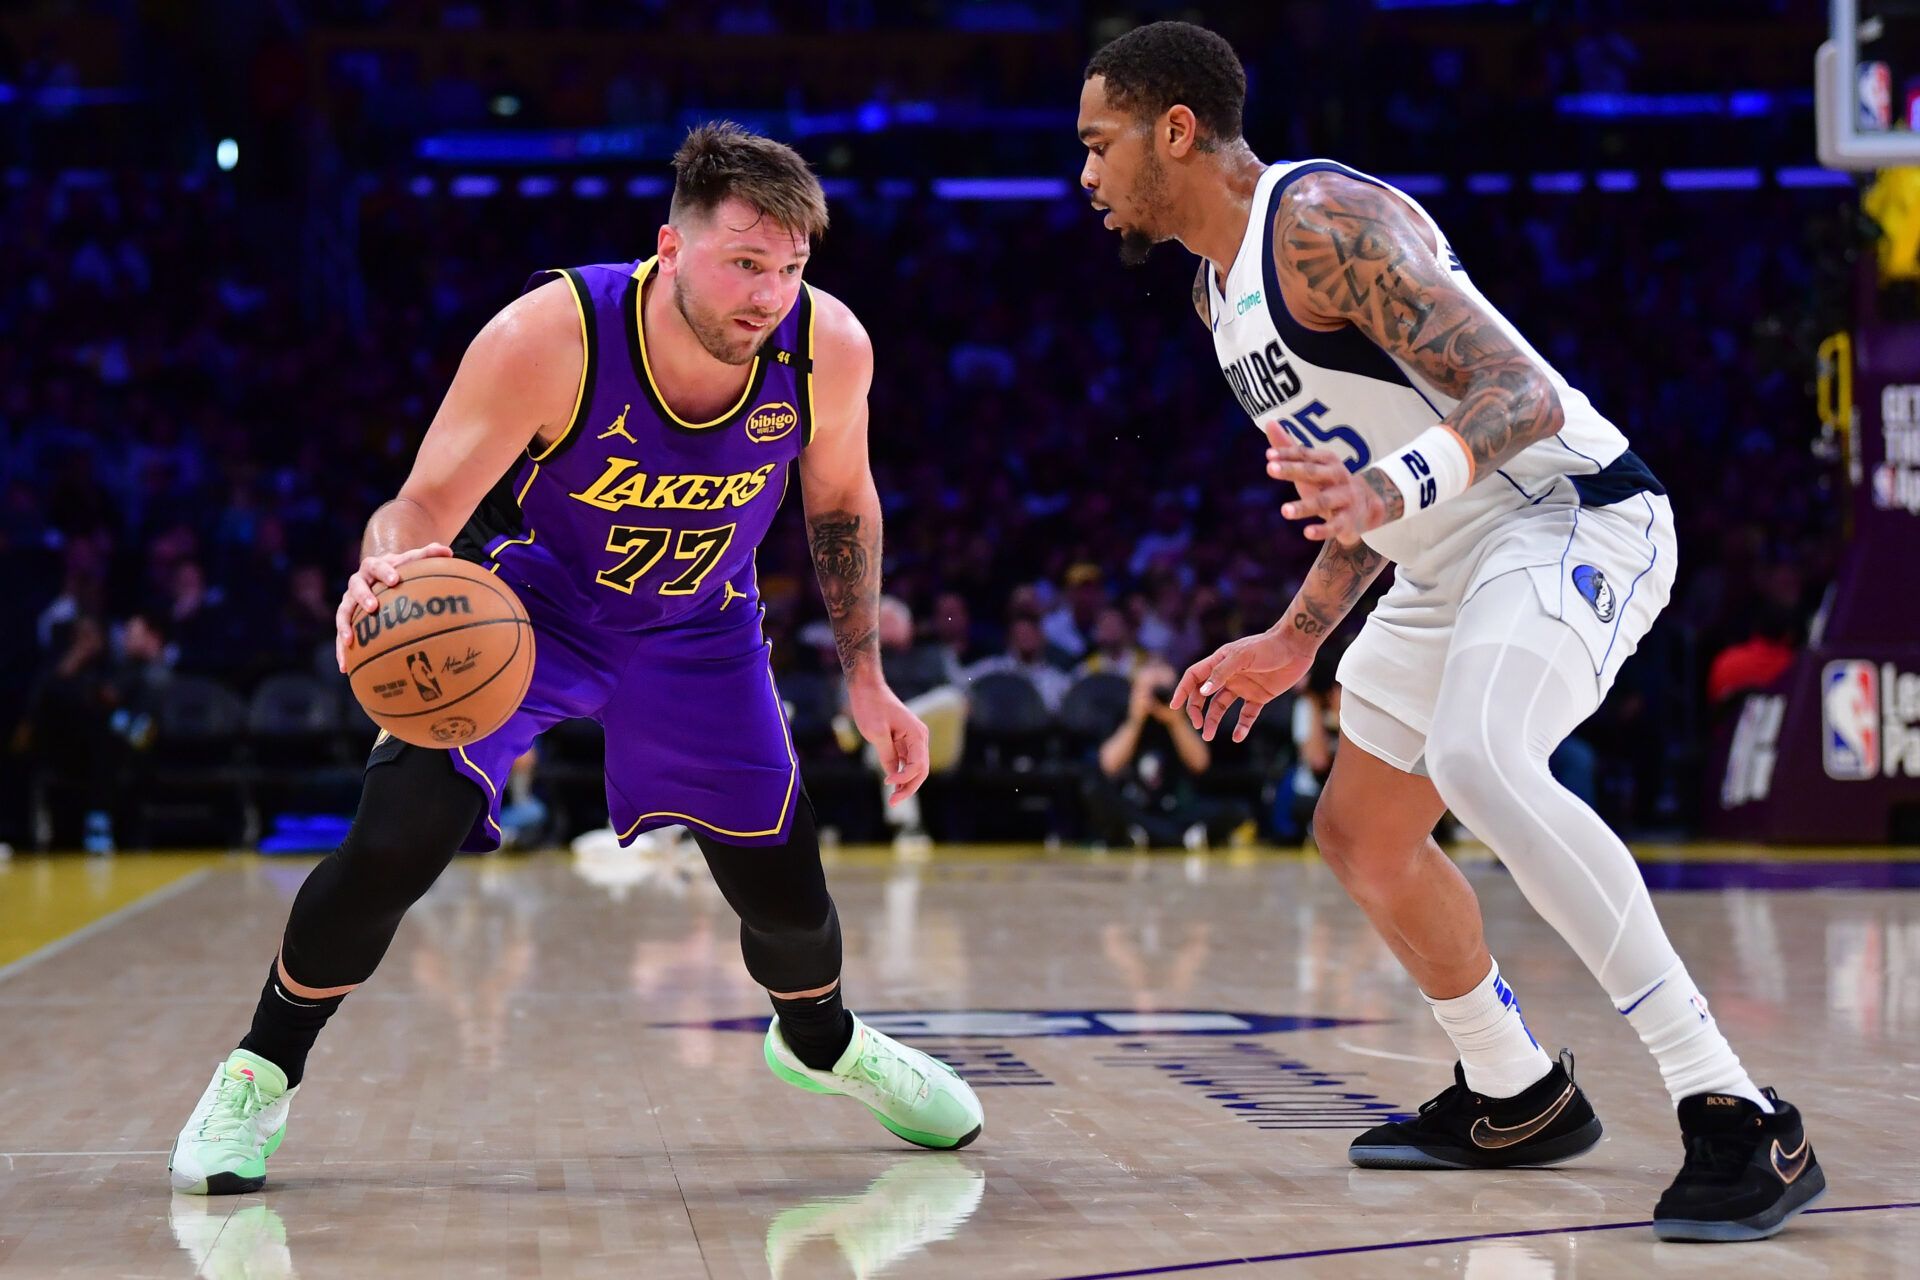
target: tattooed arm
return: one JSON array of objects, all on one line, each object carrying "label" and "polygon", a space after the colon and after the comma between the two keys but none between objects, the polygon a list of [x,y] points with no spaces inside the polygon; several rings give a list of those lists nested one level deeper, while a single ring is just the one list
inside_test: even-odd
[{"label": "tattooed arm", "polygon": [[1386,565],[1387,559],[1360,542],[1350,547],[1332,541],[1323,547],[1279,626],[1316,648],[1351,611]]},{"label": "tattooed arm", "polygon": [[1331,540],[1322,550],[1284,616],[1265,631],[1230,642],[1187,668],[1169,703],[1173,709],[1186,708],[1189,721],[1211,743],[1226,713],[1237,703],[1242,707],[1232,735],[1235,741],[1243,741],[1266,705],[1292,688],[1306,675],[1323,641],[1357,603],[1387,563],[1385,557],[1358,543],[1350,547]]},{"label": "tattooed arm", "polygon": [[816,289],[813,387],[814,435],[798,462],[810,548],[846,682],[848,711],[865,739],[874,746],[893,789],[891,802],[898,803],[919,788],[929,770],[927,727],[889,690],[882,670],[878,626],[882,556],[882,511],[868,460],[868,392],[872,381],[873,359],[870,338],[843,303]]},{"label": "tattooed arm", "polygon": [[877,494],[871,504],[859,503],[864,512],[844,507],[817,513],[809,502],[807,513],[808,539],[842,668],[849,681],[879,675],[877,627],[879,593],[880,527]]},{"label": "tattooed arm", "polygon": [[880,677],[878,630],[881,558],[881,507],[868,462],[866,400],[872,374],[872,353],[868,337],[845,307],[829,308],[827,296],[816,290],[816,421],[814,437],[799,460],[808,538],[816,573],[842,665],[849,682]]},{"label": "tattooed arm", "polygon": [[[1531,444],[1557,434],[1565,420],[1557,393],[1544,371],[1505,334],[1489,311],[1455,285],[1449,268],[1439,260],[1432,232],[1402,199],[1381,187],[1334,173],[1317,173],[1290,185],[1280,201],[1274,223],[1276,268],[1284,301],[1302,325],[1326,331],[1351,325],[1459,402],[1441,425],[1452,432],[1470,467],[1467,484],[1500,466]],[[1310,499],[1301,514],[1321,515],[1337,526],[1324,535],[1345,539],[1348,524],[1362,532],[1405,514],[1403,492],[1376,466],[1358,473],[1355,500],[1361,509],[1342,521]],[[1275,451],[1289,464],[1301,451],[1289,441],[1275,440]],[[1349,496],[1341,483],[1330,499],[1337,505]],[[1319,480],[1317,476],[1287,474],[1276,478]]]}]

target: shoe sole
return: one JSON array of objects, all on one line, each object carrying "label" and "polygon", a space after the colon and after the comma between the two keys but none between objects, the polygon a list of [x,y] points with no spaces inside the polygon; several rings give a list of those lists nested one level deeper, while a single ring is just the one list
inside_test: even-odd
[{"label": "shoe sole", "polygon": [[1764,1240],[1777,1234],[1797,1215],[1823,1198],[1827,1191],[1823,1172],[1816,1167],[1811,1173],[1818,1176],[1804,1178],[1766,1212],[1738,1221],[1667,1219],[1654,1221],[1654,1233],[1658,1239],[1668,1242],[1722,1243]]},{"label": "shoe sole", "polygon": [[[909,1143],[925,1148],[940,1150],[957,1150],[967,1146],[977,1139],[983,1130],[983,1125],[977,1125],[967,1133],[957,1138],[915,1130],[898,1123],[872,1107],[866,1108],[883,1127]],[[841,1091],[818,1083],[810,1077],[792,1070],[779,1060],[768,1043],[763,1046],[763,1056],[770,1070],[784,1082],[809,1092],[830,1096],[848,1096]],[[936,1063],[953,1075],[959,1076],[950,1066],[935,1059]]]},{"label": "shoe sole", "polygon": [[[1557,1138],[1531,1145],[1515,1159],[1499,1160],[1496,1152],[1458,1149],[1429,1149],[1407,1144],[1349,1148],[1348,1157],[1352,1165],[1363,1168],[1427,1171],[1545,1167],[1570,1161],[1592,1149],[1602,1137],[1602,1126],[1597,1116],[1579,1128]],[[1450,1156],[1447,1151],[1460,1151],[1460,1157]]]},{"label": "shoe sole", "polygon": [[[170,1184],[174,1191],[181,1194],[212,1196],[244,1194],[260,1190],[267,1180],[264,1173],[256,1176],[247,1176],[227,1171],[215,1173],[198,1180],[189,1180],[174,1172],[172,1164],[179,1143],[177,1137],[174,1146],[170,1151],[168,1165]],[[263,1162],[277,1151],[284,1137],[285,1125],[265,1143],[261,1158]]]}]

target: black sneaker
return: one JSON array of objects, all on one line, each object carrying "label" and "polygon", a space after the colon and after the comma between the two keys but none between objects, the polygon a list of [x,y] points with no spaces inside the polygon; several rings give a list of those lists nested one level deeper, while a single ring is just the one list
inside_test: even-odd
[{"label": "black sneaker", "polygon": [[1467,1088],[1462,1065],[1455,1063],[1455,1084],[1422,1106],[1416,1119],[1377,1126],[1356,1138],[1349,1148],[1350,1163],[1363,1168],[1418,1169],[1497,1168],[1556,1164],[1576,1157],[1592,1148],[1602,1136],[1602,1127],[1585,1096],[1573,1080],[1573,1055],[1564,1049],[1548,1074],[1516,1096],[1491,1099]]},{"label": "black sneaker", "polygon": [[1682,1169],[1657,1204],[1654,1215],[1654,1234],[1666,1241],[1744,1241],[1768,1238],[1825,1192],[1826,1183],[1795,1108],[1769,1088],[1762,1091],[1775,1108],[1769,1115],[1748,1099],[1720,1094],[1695,1095],[1682,1099],[1677,1110],[1686,1152]]}]

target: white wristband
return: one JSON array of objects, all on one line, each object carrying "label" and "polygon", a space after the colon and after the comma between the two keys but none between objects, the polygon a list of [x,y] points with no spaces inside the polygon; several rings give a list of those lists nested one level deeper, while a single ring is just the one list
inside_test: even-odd
[{"label": "white wristband", "polygon": [[1464,492],[1473,481],[1471,460],[1460,436],[1443,424],[1428,429],[1407,445],[1394,451],[1375,464],[1375,468],[1390,480],[1403,496],[1404,516],[1412,516]]}]

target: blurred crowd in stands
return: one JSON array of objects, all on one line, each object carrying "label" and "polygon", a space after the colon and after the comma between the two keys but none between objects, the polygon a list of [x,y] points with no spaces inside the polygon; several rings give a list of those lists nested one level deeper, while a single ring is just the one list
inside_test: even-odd
[{"label": "blurred crowd in stands", "polygon": [[[671,50],[686,35],[842,36],[883,64],[903,30],[935,61],[977,37],[1029,42],[967,54],[999,78],[947,83],[940,103],[1052,108],[1060,137],[1035,120],[976,154],[926,149],[914,132],[796,142],[829,175],[887,162],[934,173],[1009,162],[1075,173],[1070,108],[1088,41],[1121,29],[1094,12],[1043,5],[543,4],[342,0],[298,6],[234,6],[225,41],[201,48],[163,19],[142,28],[147,46],[54,40],[50,28],[0,24],[0,71],[34,92],[115,73],[141,93],[217,83],[154,145],[159,164],[61,172],[48,150],[73,120],[0,118],[29,162],[0,181],[0,556],[14,623],[0,630],[0,840],[75,839],[86,816],[125,803],[145,762],[165,757],[165,688],[202,676],[247,699],[276,673],[303,672],[332,690],[330,621],[366,515],[394,492],[468,339],[535,268],[649,255],[665,198],[626,194],[621,171],[591,199],[558,182],[523,195],[509,174],[493,198],[457,199],[443,176],[416,194],[410,140],[431,129],[677,122],[696,100],[807,112],[906,95],[906,88],[795,67],[792,83],[745,76],[704,93],[639,74],[629,102],[570,26],[590,6],[597,26]],[[841,182],[808,279],[847,301],[875,336],[872,456],[887,515],[888,663],[906,693],[960,689],[983,722],[927,799],[931,833],[1167,843],[1258,833],[1295,839],[1329,759],[1336,636],[1293,707],[1274,707],[1253,742],[1199,752],[1146,703],[1188,661],[1276,619],[1314,556],[1261,471],[1261,441],[1232,402],[1188,301],[1193,261],[1172,244],[1135,272],[1078,200],[936,200],[922,179],[892,186],[859,175]],[[1834,293],[1850,231],[1847,191],[1601,192],[1468,195],[1459,181],[1429,200],[1480,287],[1625,431],[1674,495],[1683,556],[1673,605],[1563,763],[1609,818],[1634,830],[1685,827],[1715,704],[1779,671],[1832,578],[1838,510],[1809,451],[1816,298]],[[1552,103],[1561,94],[1788,83],[1755,2],[1587,3],[1565,24],[1510,12],[1450,44],[1422,17],[1369,17],[1364,44],[1332,20],[1343,5],[1293,5],[1235,18],[1255,88],[1249,135],[1263,155],[1326,148],[1363,169],[1446,168],[1470,138],[1475,166],[1529,131],[1494,127],[1514,102]],[[880,834],[877,798],[833,733],[833,652],[792,501],[757,562],[778,673],[790,696],[825,823]],[[168,163],[181,135],[210,154],[215,99],[253,120],[236,174]],[[1743,57],[1675,59],[1640,28],[1652,17],[1697,23],[1695,50],[1746,31]],[[1566,164],[1648,162],[1622,132],[1567,141]],[[36,776],[72,792],[50,838]],[[100,0],[70,8],[105,31],[134,6]],[[1818,22],[1818,5],[1768,0],[1782,24]],[[953,803],[959,790],[1004,785],[1010,806]],[[214,49],[245,52],[245,76],[198,65]],[[1778,118],[1743,124],[1761,163]],[[1384,93],[1355,94],[1383,64],[1397,68]],[[1687,146],[1689,124],[1671,123],[1661,145]],[[340,758],[360,749],[348,715]]]},{"label": "blurred crowd in stands", "polygon": [[[307,314],[298,244],[252,223],[219,184],[118,176],[94,182],[19,181],[0,195],[0,450],[0,559],[14,604],[1,701],[16,753],[41,762],[98,759],[94,705],[134,743],[145,692],[162,671],[211,676],[244,692],[275,671],[323,671],[332,613],[365,516],[395,490],[467,339],[536,266],[644,255],[663,211],[655,201],[371,197],[361,223],[359,313]],[[913,690],[1021,672],[1053,714],[1081,674],[1132,676],[1151,660],[1174,667],[1277,618],[1313,556],[1261,472],[1260,442],[1228,395],[1186,296],[1190,263],[1171,245],[1140,271],[1124,271],[1095,219],[1075,204],[842,200],[809,278],[849,302],[876,336],[873,461],[887,512],[887,590],[911,612],[891,658]],[[1685,819],[1684,768],[1710,713],[1754,662],[1708,663],[1724,649],[1794,643],[1829,580],[1836,544],[1834,509],[1809,463],[1804,318],[1832,196],[1762,193],[1461,199],[1433,201],[1475,277],[1546,355],[1618,421],[1675,495],[1684,557],[1674,605],[1585,736],[1604,760],[1602,805],[1644,825]],[[758,560],[781,674],[832,671],[832,650],[792,502]],[[1291,747],[1266,790],[1242,796],[1269,831]]]}]

